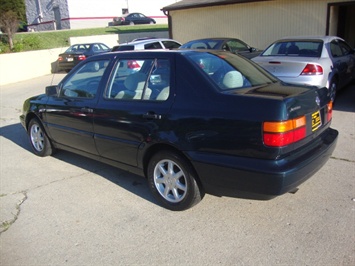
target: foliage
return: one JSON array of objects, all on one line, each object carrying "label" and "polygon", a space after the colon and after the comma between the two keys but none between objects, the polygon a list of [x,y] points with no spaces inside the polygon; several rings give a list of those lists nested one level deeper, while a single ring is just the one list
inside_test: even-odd
[{"label": "foliage", "polygon": [[11,11],[15,12],[16,16],[19,21],[26,21],[26,15],[25,0],[0,0],[0,14],[6,13],[7,11]]},{"label": "foliage", "polygon": [[[14,48],[13,52],[29,51],[34,50],[48,49],[64,47],[69,46],[69,38],[72,37],[83,36],[102,35],[111,34],[130,33],[135,32],[158,31],[164,31],[168,30],[168,26],[164,24],[165,25],[146,25],[124,26],[111,27],[99,28],[83,29],[73,30],[61,30],[55,31],[39,32],[17,33],[14,37]],[[0,44],[0,53],[5,53],[10,51],[7,49],[3,49],[1,43],[6,43],[7,39],[3,35],[2,41]]]},{"label": "foliage", "polygon": [[10,50],[14,49],[13,48],[13,36],[16,32],[18,28],[18,24],[19,22],[17,18],[17,16],[15,12],[11,10],[5,12],[0,14],[0,22],[1,30],[5,33],[7,34],[8,42]]},{"label": "foliage", "polygon": [[20,20],[26,20],[25,5],[24,0],[0,0],[0,30],[7,34],[7,39],[10,51],[14,48],[13,38],[19,27]]}]

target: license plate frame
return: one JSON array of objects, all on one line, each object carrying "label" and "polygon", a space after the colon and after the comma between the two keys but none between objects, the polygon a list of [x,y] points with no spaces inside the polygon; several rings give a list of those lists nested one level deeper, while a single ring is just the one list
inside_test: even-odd
[{"label": "license plate frame", "polygon": [[312,132],[316,131],[316,130],[322,126],[322,122],[320,112],[319,110],[313,113],[312,114]]},{"label": "license plate frame", "polygon": [[75,59],[71,58],[67,58],[68,63],[69,62],[71,62]]}]

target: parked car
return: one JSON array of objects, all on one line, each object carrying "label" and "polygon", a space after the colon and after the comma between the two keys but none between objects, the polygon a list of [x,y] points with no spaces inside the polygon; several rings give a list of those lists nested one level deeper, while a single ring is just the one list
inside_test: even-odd
[{"label": "parked car", "polygon": [[[332,116],[332,103],[325,88],[320,88],[286,85],[246,58],[224,51],[178,50],[153,51],[112,52],[90,57],[78,65],[57,85],[47,86],[45,94],[25,100],[20,121],[28,133],[29,140],[35,154],[39,156],[48,156],[58,149],[71,151],[147,177],[150,190],[161,205],[172,210],[184,210],[198,203],[206,193],[221,195],[267,199],[292,191],[311,176],[326,163],[335,148],[338,132],[330,127]],[[127,76],[120,74],[121,62],[141,61],[139,70]],[[104,65],[99,69],[93,68],[97,64]]]},{"label": "parked car", "polygon": [[334,102],[337,91],[355,79],[355,51],[341,38],[334,36],[305,36],[303,37],[289,37],[278,40],[265,49],[259,56],[252,59],[265,69],[283,81],[288,83],[313,85],[319,87],[327,87]]},{"label": "parked car", "polygon": [[144,15],[141,13],[129,13],[129,14],[119,17],[117,17],[113,18],[113,22],[112,24],[113,26],[122,25],[126,25],[145,24],[156,24],[156,21],[153,19]]},{"label": "parked car", "polygon": [[190,41],[181,45],[180,49],[205,49],[222,50],[229,51],[233,53],[237,53],[245,57],[250,59],[260,54],[263,51],[250,46],[244,42],[238,39],[234,38],[206,38],[204,39],[199,39]]},{"label": "parked car", "polygon": [[166,49],[172,49],[179,48],[182,44],[172,39],[160,38],[149,38],[147,39],[142,39],[134,41],[128,43],[124,43],[113,47],[111,51],[122,51],[135,50]]},{"label": "parked car", "polygon": [[71,46],[63,53],[58,55],[58,66],[59,70],[64,70],[64,71],[68,72],[75,66],[79,63],[84,60],[88,57],[96,54],[103,53],[111,51],[111,49],[106,45],[102,43],[87,43],[83,44],[76,44]]}]

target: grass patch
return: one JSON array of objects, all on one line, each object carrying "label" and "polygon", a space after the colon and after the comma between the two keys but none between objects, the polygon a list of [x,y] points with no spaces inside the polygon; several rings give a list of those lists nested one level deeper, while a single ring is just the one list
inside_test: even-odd
[{"label": "grass patch", "polygon": [[[25,33],[19,33],[15,34],[14,39],[14,52],[19,52],[26,51],[47,49],[58,48],[68,46],[70,37],[88,36],[97,35],[115,34],[126,33],[142,32],[155,31],[168,31],[168,25],[164,24],[160,24],[158,25],[145,25],[123,26],[115,26],[100,28],[81,29],[71,30],[45,31],[41,32]],[[2,35],[0,45],[0,53],[10,52],[8,47],[7,49],[7,40],[6,36]]]}]

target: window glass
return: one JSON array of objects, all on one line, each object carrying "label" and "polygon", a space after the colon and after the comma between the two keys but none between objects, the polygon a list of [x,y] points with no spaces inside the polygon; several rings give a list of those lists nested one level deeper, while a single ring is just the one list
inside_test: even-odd
[{"label": "window glass", "polygon": [[342,49],[341,48],[337,41],[332,41],[330,44],[331,53],[333,57],[339,57],[343,55]]},{"label": "window glass", "polygon": [[154,43],[145,44],[144,47],[146,49],[161,49],[163,48],[161,44],[158,42],[152,42]]},{"label": "window glass", "polygon": [[99,60],[97,61],[92,61],[85,64],[80,68],[67,80],[65,82],[62,86],[61,91],[61,96],[65,97],[82,98],[94,98],[97,92],[101,79],[106,68],[109,62],[108,60]]},{"label": "window glass", "polygon": [[170,83],[170,61],[166,59],[123,59],[118,61],[116,65],[105,94],[105,98],[119,100],[153,100],[160,101],[165,100],[169,97]]},{"label": "window glass", "polygon": [[293,40],[291,41],[283,41],[275,43],[268,47],[262,54],[262,56],[290,56],[313,57],[320,57],[322,51],[323,43],[322,41],[311,41],[305,40],[307,41],[299,40],[301,41]]},{"label": "window glass", "polygon": [[340,40],[339,39],[339,44],[341,48],[344,55],[348,55],[351,54],[352,50],[350,46],[346,43]]},{"label": "window glass", "polygon": [[134,50],[135,46],[134,48],[134,45],[121,45],[113,47],[112,51],[123,51]]},{"label": "window glass", "polygon": [[180,44],[172,41],[162,41],[162,42],[164,45],[166,49],[170,49],[179,48],[180,46]]},{"label": "window glass", "polygon": [[234,53],[238,51],[248,51],[249,49],[247,45],[241,42],[234,40],[230,40],[232,41],[228,41],[227,44],[231,52],[235,52]]},{"label": "window glass", "polygon": [[276,82],[276,79],[261,68],[255,68],[255,66],[247,62],[246,59],[224,54],[222,58],[216,55],[210,54],[194,53],[196,54],[185,54],[189,59],[193,61],[196,66],[203,71],[205,75],[223,91],[234,89],[239,89],[260,86]]}]

